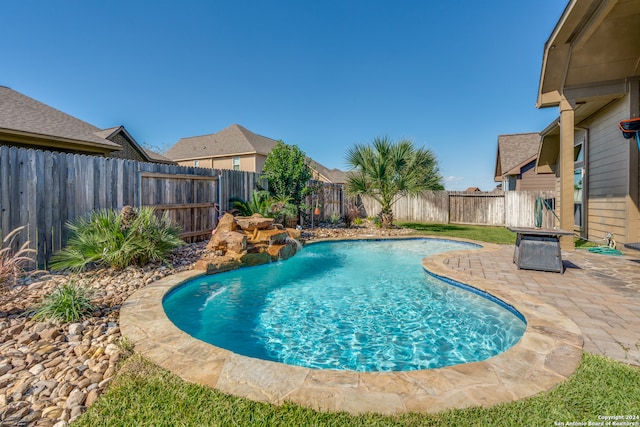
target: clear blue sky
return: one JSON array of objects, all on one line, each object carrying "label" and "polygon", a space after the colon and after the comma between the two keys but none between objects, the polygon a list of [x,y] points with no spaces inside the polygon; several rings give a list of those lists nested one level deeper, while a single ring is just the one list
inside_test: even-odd
[{"label": "clear blue sky", "polygon": [[355,143],[369,143],[374,137],[411,138],[417,146],[425,146],[435,151],[447,189],[456,190],[473,186],[492,190],[498,134],[540,131],[558,115],[557,109],[536,110],[535,105],[544,44],[566,5],[566,0],[540,0],[524,2],[509,0],[477,1],[423,0],[419,1],[339,0],[267,0],[183,1],[3,0],[0,9],[0,83],[101,128],[124,125],[140,144],[165,150],[183,137],[214,133],[236,122],[258,134],[299,146],[307,155],[328,167],[345,169],[345,151]]}]

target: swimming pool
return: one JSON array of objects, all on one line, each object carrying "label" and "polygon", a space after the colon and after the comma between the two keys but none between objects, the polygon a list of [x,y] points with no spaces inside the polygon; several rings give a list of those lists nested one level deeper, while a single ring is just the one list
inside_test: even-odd
[{"label": "swimming pool", "polygon": [[518,342],[527,327],[524,318],[517,311],[494,298],[474,292],[455,282],[442,280],[425,273],[419,261],[426,256],[442,252],[478,247],[459,242],[433,239],[404,239],[400,240],[323,242],[307,246],[296,256],[286,261],[193,279],[166,295],[163,301],[164,310],[175,325],[194,337],[241,355],[312,368],[374,372],[428,369],[487,359],[504,351]]}]

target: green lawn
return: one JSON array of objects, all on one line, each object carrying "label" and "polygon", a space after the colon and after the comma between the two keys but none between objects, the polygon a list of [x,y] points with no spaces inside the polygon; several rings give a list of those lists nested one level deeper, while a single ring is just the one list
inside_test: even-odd
[{"label": "green lawn", "polygon": [[516,240],[516,234],[503,227],[476,226],[472,225],[442,224],[412,223],[398,223],[398,225],[415,230],[421,234],[439,236],[463,238],[474,240],[500,244],[515,244]]},{"label": "green lawn", "polygon": [[553,390],[522,401],[499,405],[488,409],[451,410],[433,415],[412,414],[396,416],[365,415],[353,416],[343,413],[321,413],[292,404],[275,406],[226,395],[216,390],[184,382],[176,376],[135,355],[125,362],[118,376],[106,393],[91,406],[73,425],[86,426],[317,426],[553,426],[555,422],[598,422],[598,415],[640,415],[640,368],[626,365],[600,356],[585,354],[576,374]]},{"label": "green lawn", "polygon": [[[499,244],[515,244],[516,240],[516,233],[511,232],[505,227],[478,226],[474,225],[441,224],[421,223],[405,223],[399,222],[397,225],[415,230],[418,234],[448,237],[455,237],[480,241]],[[576,238],[575,241],[576,248],[586,248],[598,246],[596,243]]]}]

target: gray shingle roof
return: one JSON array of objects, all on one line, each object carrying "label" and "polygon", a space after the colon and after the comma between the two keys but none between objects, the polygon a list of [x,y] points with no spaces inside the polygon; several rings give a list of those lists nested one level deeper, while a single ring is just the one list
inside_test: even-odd
[{"label": "gray shingle roof", "polygon": [[172,164],[176,164],[174,161],[168,158],[161,154],[146,148],[142,147],[148,158],[154,162]]},{"label": "gray shingle roof", "polygon": [[329,169],[323,165],[309,158],[310,167],[323,176],[328,179],[331,183],[342,184],[347,183],[348,174],[347,172],[340,170],[336,168],[332,169]]},{"label": "gray shingle roof", "polygon": [[48,136],[98,145],[114,150],[120,150],[121,146],[98,135],[100,129],[92,125],[4,86],[0,86],[0,129],[23,132],[29,134]]},{"label": "gray shingle roof", "polygon": [[276,145],[277,141],[254,133],[239,125],[234,124],[216,133],[199,136],[182,138],[173,146],[169,149],[165,155],[172,160],[185,160],[198,158],[230,155],[242,153],[254,153],[261,154],[266,156]]},{"label": "gray shingle roof", "polygon": [[539,133],[524,133],[520,134],[498,135],[498,165],[496,165],[496,172],[500,171],[502,176],[514,168],[531,159],[535,158],[537,155],[541,137]]},{"label": "gray shingle roof", "polygon": [[146,157],[146,160],[159,163],[175,164],[174,161],[160,154],[142,146],[131,136],[124,126],[117,126],[102,130],[95,133],[99,136],[106,139],[111,139],[115,134],[122,133],[130,143],[140,154],[143,158]]}]

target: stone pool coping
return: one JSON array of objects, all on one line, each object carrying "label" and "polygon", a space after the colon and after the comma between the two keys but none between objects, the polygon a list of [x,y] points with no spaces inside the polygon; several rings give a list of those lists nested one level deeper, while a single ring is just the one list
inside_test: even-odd
[{"label": "stone pool coping", "polygon": [[[178,329],[167,317],[162,306],[162,300],[166,293],[190,279],[202,275],[202,271],[191,270],[166,277],[139,290],[129,297],[120,310],[121,333],[133,344],[136,352],[187,381],[212,387],[226,393],[258,401],[279,404],[289,401],[321,411],[344,411],[354,414],[370,412],[388,415],[409,412],[436,412],[448,409],[481,406],[485,407],[521,399],[550,389],[564,381],[575,372],[581,360],[583,339],[579,327],[557,309],[534,297],[480,278],[475,278],[468,284],[446,265],[446,260],[455,254],[467,251],[454,251],[423,258],[422,265],[431,273],[457,281],[489,293],[518,310],[527,319],[527,329],[518,343],[508,350],[487,360],[436,369],[398,372],[361,372],[312,369],[242,356],[199,340]],[[481,251],[496,251],[499,247],[495,245],[451,238],[435,240],[457,240],[482,245]]]}]

